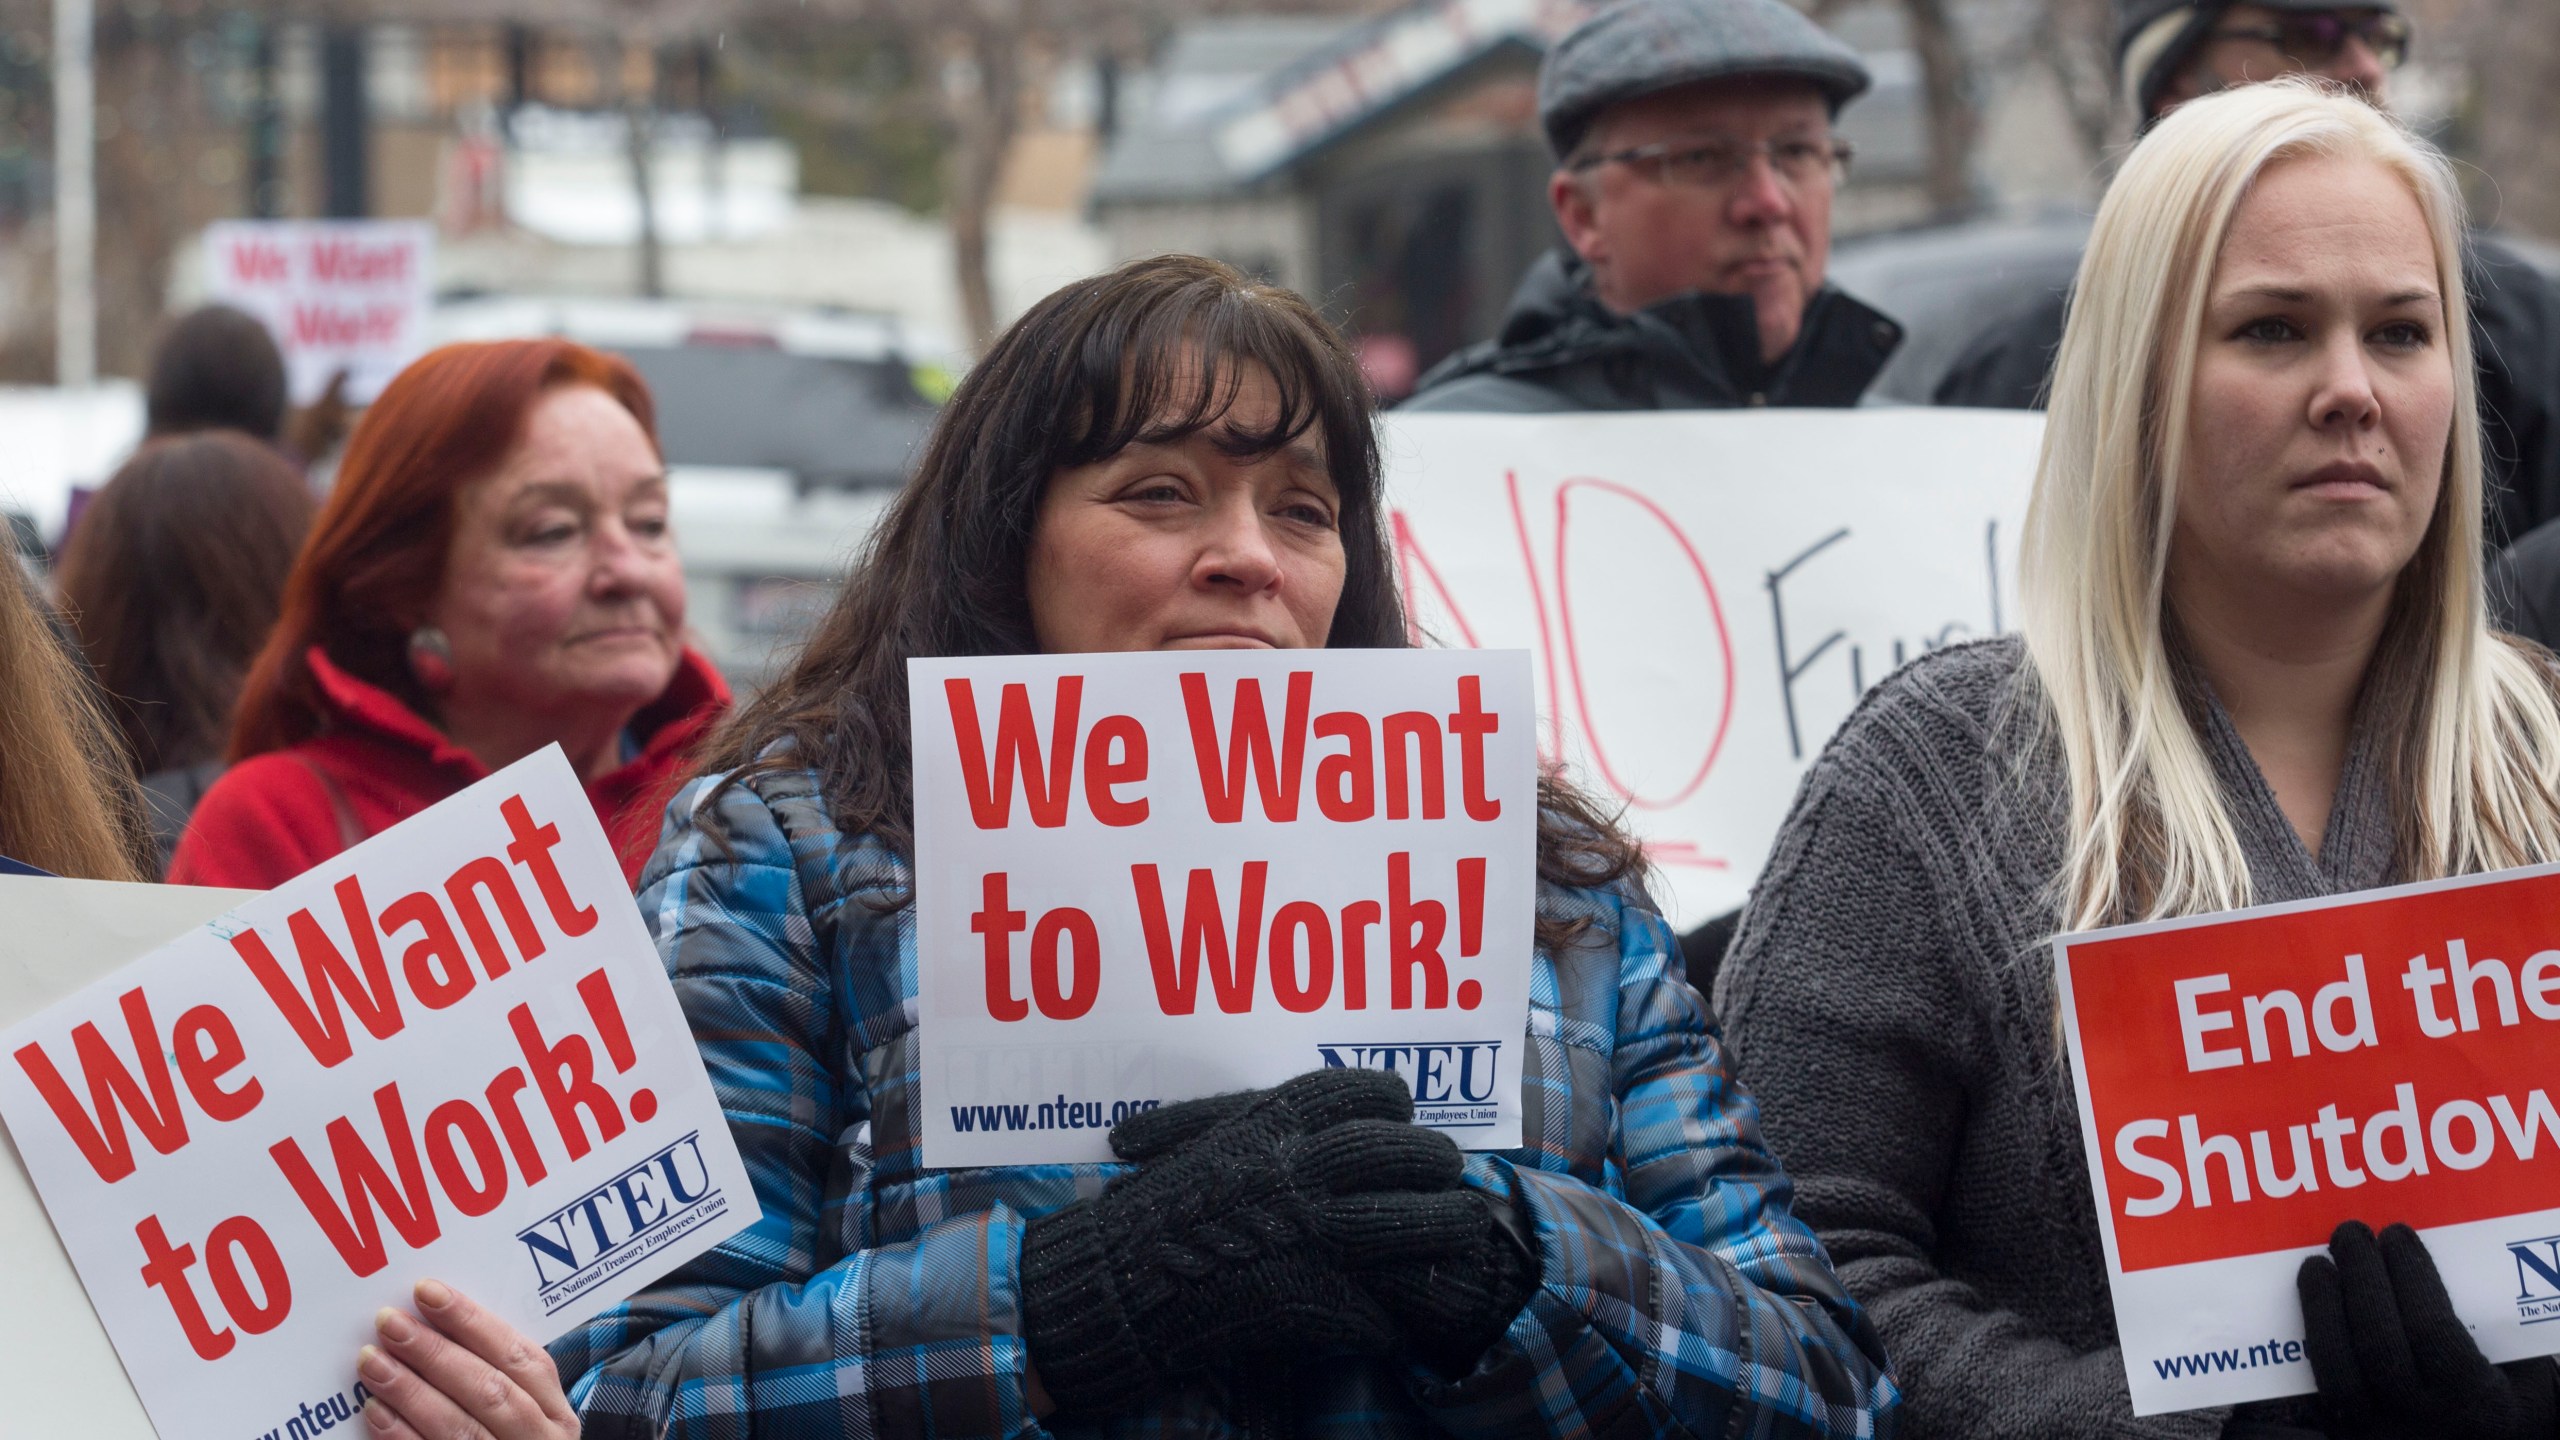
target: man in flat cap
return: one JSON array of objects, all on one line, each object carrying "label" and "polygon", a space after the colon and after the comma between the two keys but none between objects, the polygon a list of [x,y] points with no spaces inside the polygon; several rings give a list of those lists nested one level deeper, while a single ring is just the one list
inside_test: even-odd
[{"label": "man in flat cap", "polygon": [[1558,161],[1548,192],[1568,248],[1540,259],[1520,285],[1498,338],[1453,355],[1424,377],[1407,410],[1536,412],[1855,404],[1902,336],[1899,325],[1825,283],[1831,202],[1850,155],[1830,122],[1871,80],[1855,53],[1781,0],[1623,0],[1596,13],[1551,49],[1539,74],[1540,116]]},{"label": "man in flat cap", "polygon": [[[2118,53],[2121,80],[2145,127],[2181,102],[2233,86],[2307,72],[2349,87],[2387,109],[2389,76],[2407,54],[2412,26],[2388,3],[2337,4],[2334,0],[2118,0]],[[2491,241],[2476,238],[2465,254],[2492,494],[2486,522],[2494,544],[2513,539],[2560,515],[2560,295],[2524,260]],[[1937,404],[2040,409],[2067,310],[2067,291],[2038,296],[2019,310],[1997,319],[1963,350],[1934,393]],[[2554,607],[2560,609],[2560,582],[2554,582]]]}]

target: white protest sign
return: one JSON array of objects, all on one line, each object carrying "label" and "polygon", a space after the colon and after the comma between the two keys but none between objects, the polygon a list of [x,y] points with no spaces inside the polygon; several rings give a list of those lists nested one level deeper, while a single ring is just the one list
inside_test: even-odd
[{"label": "white protest sign", "polygon": [[209,297],[258,317],[274,336],[285,357],[291,398],[304,405],[318,398],[335,372],[348,371],[347,399],[368,404],[388,380],[423,351],[432,296],[433,228],[425,221],[236,221],[208,225],[204,241]]},{"label": "white protest sign", "polygon": [[1408,607],[1424,635],[1444,644],[1530,648],[1542,707],[1541,752],[1569,760],[1580,783],[1625,807],[1625,822],[1645,841],[1675,920],[1687,927],[1742,904],[1786,813],[1804,769],[1864,692],[1902,662],[1944,644],[1996,634],[2015,626],[2015,553],[2043,425],[2040,414],[1883,408],[1569,415],[1389,414],[1384,423],[1393,537]]},{"label": "white protest sign", "polygon": [[2133,1410],[2144,1415],[2312,1392],[2296,1276],[2303,1257],[2322,1252],[2340,1222],[2406,1223],[2420,1232],[2456,1311],[2487,1358],[2498,1363],[2560,1351],[2560,1113],[2553,1102],[2550,1059],[2560,1038],[2560,867],[2541,867],[2063,936],[2052,942],[2088,1162]]},{"label": "white protest sign", "polygon": [[686,1024],[589,802],[555,746],[192,931],[0,1035],[0,1116],[163,1440],[297,1434],[350,1415],[363,1397],[351,1370],[374,1313],[430,1274],[458,1286],[526,1333],[547,1339],[754,1221],[758,1208]]},{"label": "white protest sign", "polygon": [[[90,1440],[152,1440],[153,1429],[12,1145],[0,1141],[0,1256],[5,1256],[10,1303],[0,1307],[0,1394],[8,1397],[10,1432],[33,1436],[78,1435]],[[0,942],[0,1030],[12,1026],[255,895],[253,891],[0,875],[0,911],[10,922]]]},{"label": "white protest sign", "polygon": [[1528,657],[1517,652],[1340,650],[1007,657],[910,661],[925,1164],[940,1167],[1109,1160],[1108,1128],[1158,1103],[1274,1083],[1329,1064],[1392,1070],[1415,1091],[1418,1118],[1472,1149],[1520,1144],[1519,1088],[1535,906],[1536,780]]}]

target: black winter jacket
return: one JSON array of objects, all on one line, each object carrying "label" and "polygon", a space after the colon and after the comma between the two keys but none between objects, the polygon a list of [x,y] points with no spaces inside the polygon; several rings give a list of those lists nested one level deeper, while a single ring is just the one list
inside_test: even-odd
[{"label": "black winter jacket", "polygon": [[[2488,238],[2475,237],[2466,256],[2465,281],[2470,297],[2491,502],[2486,518],[2493,547],[2519,538],[2544,522],[2560,517],[2560,293],[2528,262]],[[1990,325],[1965,348],[1933,393],[1936,404],[2018,409],[2042,409],[2054,354],[2060,343],[2068,302],[2068,292],[2050,292]]]},{"label": "black winter jacket", "polygon": [[1761,362],[1755,304],[1748,295],[1686,294],[1623,317],[1608,309],[1590,292],[1588,268],[1566,252],[1554,250],[1532,265],[1516,292],[1498,337],[1451,355],[1425,375],[1403,410],[1532,413],[1772,406],[1843,407],[1856,405],[1903,336],[1901,325],[1834,288],[1826,286],[1811,301],[1798,342],[1773,366]]}]

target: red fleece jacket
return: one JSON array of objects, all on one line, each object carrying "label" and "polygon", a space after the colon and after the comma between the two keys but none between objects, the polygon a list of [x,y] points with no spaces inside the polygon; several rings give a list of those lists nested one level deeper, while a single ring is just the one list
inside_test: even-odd
[{"label": "red fleece jacket", "polygon": [[[230,768],[204,795],[175,851],[169,883],[269,889],[487,776],[489,769],[398,698],[337,668],[316,646],[305,657],[332,716],[317,736],[290,747],[252,757]],[[655,846],[662,809],[680,782],[694,745],[728,708],[731,693],[706,659],[687,648],[667,690],[633,719],[630,731],[643,747],[637,757],[585,787],[630,880],[634,880]]]}]

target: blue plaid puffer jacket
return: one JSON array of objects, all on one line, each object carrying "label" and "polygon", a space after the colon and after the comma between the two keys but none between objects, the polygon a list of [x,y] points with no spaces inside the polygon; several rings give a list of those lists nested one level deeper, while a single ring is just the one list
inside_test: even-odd
[{"label": "blue plaid puffer jacket", "polygon": [[[1025,1221],[1100,1191],[1123,1167],[1087,1164],[948,1171],[920,1167],[916,952],[903,858],[833,826],[813,775],[796,772],[726,789],[701,779],[677,797],[639,897],[753,1179],[764,1214],[755,1226],[550,1346],[592,1437],[1242,1437],[1257,1406],[1208,1379],[1106,1423],[1035,1419],[1027,1403],[1017,1261]],[[1898,1399],[1874,1331],[1789,1208],[1789,1183],[1758,1137],[1753,1103],[1734,1086],[1706,1005],[1670,970],[1674,938],[1639,891],[1541,889],[1541,914],[1589,921],[1573,947],[1535,954],[1525,1055],[1524,1148],[1469,1158],[1469,1183],[1515,1199],[1533,1222],[1543,1286],[1469,1376],[1379,1361],[1321,1360],[1288,1377],[1285,1428],[1308,1440],[1430,1436],[1889,1436]]]}]

